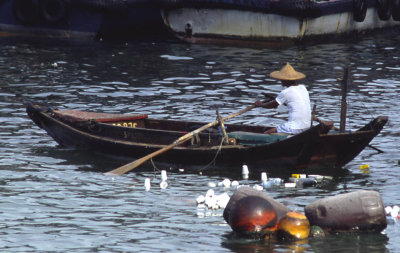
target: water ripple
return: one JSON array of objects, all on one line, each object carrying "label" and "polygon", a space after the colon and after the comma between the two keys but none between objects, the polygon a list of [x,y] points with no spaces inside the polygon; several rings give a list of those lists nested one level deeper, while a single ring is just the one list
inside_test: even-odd
[{"label": "water ripple", "polygon": [[[230,172],[223,175],[168,172],[168,189],[160,189],[159,171],[151,166],[122,177],[109,177],[93,170],[105,171],[118,167],[122,162],[104,156],[62,148],[50,137],[31,122],[26,115],[24,105],[28,101],[46,102],[54,108],[121,113],[144,113],[152,117],[209,122],[214,120],[217,107],[222,115],[229,115],[251,105],[255,100],[264,99],[263,92],[277,94],[282,88],[279,82],[268,77],[269,73],[280,68],[286,62],[291,62],[298,70],[307,74],[307,78],[301,81],[309,89],[312,103],[317,105],[317,117],[332,120],[338,125],[340,114],[340,81],[345,65],[350,65],[353,81],[348,96],[348,129],[355,129],[377,115],[389,115],[389,123],[372,144],[386,152],[381,155],[370,149],[365,150],[330,183],[319,187],[304,189],[277,189],[266,192],[295,211],[302,211],[306,204],[320,198],[359,189],[378,190],[386,205],[399,205],[397,170],[400,158],[398,143],[400,118],[398,114],[400,86],[398,52],[399,35],[387,37],[375,35],[353,43],[328,43],[309,46],[295,46],[284,49],[255,49],[169,43],[104,44],[100,43],[79,44],[10,42],[0,39],[0,98],[0,220],[2,248],[11,252],[65,251],[82,252],[104,251],[109,252],[143,251],[150,252],[184,252],[189,251],[228,252],[246,250],[265,250],[286,251],[295,245],[282,243],[263,243],[232,239],[231,230],[222,217],[222,210],[213,211],[196,208],[195,197],[206,192],[210,181],[217,182],[227,177],[249,184],[259,183],[259,175],[253,175],[245,182],[239,177],[241,168],[231,168]],[[321,240],[311,240],[303,245],[307,252],[320,252],[333,248],[339,251],[399,251],[399,223],[389,225],[384,235],[335,236]],[[278,125],[287,118],[287,110],[283,106],[277,110],[257,108],[229,122],[265,125]],[[143,186],[145,178],[152,178],[152,189],[146,193]],[[363,174],[359,168],[360,164],[370,164],[370,174]],[[233,189],[217,189],[222,192],[233,193]]]}]

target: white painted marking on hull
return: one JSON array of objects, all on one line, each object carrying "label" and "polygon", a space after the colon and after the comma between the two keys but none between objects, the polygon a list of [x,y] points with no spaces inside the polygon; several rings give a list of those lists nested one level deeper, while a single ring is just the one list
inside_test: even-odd
[{"label": "white painted marking on hull", "polygon": [[354,21],[352,12],[333,14],[316,18],[302,20],[294,17],[283,16],[275,14],[269,14],[258,12],[221,9],[203,9],[184,8],[180,9],[163,11],[163,17],[166,24],[174,33],[185,34],[185,27],[190,24],[192,31],[192,36],[223,37],[235,37],[261,39],[281,38],[296,39],[314,35],[339,34],[354,32],[400,25],[400,23],[392,20],[384,21],[380,20],[375,8],[368,9],[364,22],[358,22]]}]

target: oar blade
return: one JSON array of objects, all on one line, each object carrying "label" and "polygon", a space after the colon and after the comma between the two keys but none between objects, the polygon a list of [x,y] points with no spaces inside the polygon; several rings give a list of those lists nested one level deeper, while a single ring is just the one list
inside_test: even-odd
[{"label": "oar blade", "polygon": [[139,159],[115,169],[104,173],[106,175],[114,175],[119,176],[124,174],[134,169],[139,166],[146,161],[147,161],[147,158],[148,157],[144,157],[140,159]]}]

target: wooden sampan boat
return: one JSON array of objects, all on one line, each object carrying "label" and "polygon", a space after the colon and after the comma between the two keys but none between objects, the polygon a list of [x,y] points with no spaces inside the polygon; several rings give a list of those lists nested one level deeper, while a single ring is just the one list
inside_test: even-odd
[{"label": "wooden sampan boat", "polygon": [[[201,167],[213,161],[213,167],[236,166],[240,168],[244,164],[257,168],[297,170],[301,168],[314,169],[324,169],[340,168],[356,157],[382,129],[388,119],[384,115],[376,118],[355,132],[340,133],[330,130],[334,127],[332,122],[321,123],[297,135],[285,135],[279,134],[271,135],[263,134],[269,127],[234,124],[225,124],[230,142],[225,142],[222,134],[215,128],[210,128],[198,134],[188,141],[154,158],[154,162],[165,162],[174,166]],[[98,113],[68,110],[57,110],[44,105],[29,103],[26,109],[29,116],[39,127],[43,129],[62,146],[98,152],[109,155],[126,157],[132,160],[156,151],[172,143],[180,137],[204,125],[200,122],[178,121],[173,120],[151,119],[146,115],[131,115]]]}]

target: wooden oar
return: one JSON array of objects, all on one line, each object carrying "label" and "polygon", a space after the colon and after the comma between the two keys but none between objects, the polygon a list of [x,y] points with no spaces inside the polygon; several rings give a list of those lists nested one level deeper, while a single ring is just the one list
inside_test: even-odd
[{"label": "wooden oar", "polygon": [[[150,159],[171,149],[189,140],[194,136],[202,131],[203,131],[220,123],[220,121],[216,120],[211,122],[189,133],[182,136],[171,144],[163,148],[145,156],[139,159],[113,170],[105,173],[105,174],[110,175],[121,175],[130,171],[139,166]],[[252,105],[238,112],[228,116],[222,119],[222,122],[242,114],[246,112],[251,110],[257,106]]]}]

